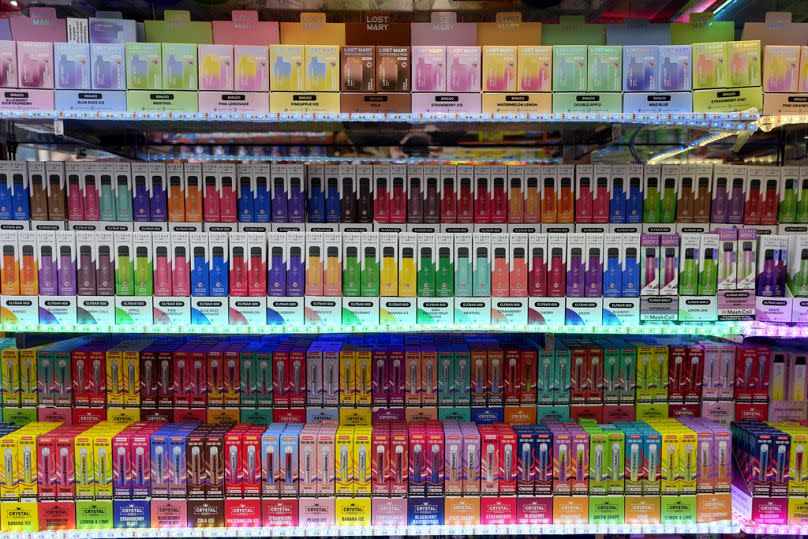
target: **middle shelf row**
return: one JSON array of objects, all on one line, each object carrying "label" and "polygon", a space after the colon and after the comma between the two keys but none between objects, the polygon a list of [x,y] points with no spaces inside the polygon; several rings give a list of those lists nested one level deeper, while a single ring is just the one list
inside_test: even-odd
[{"label": "middle shelf row", "polygon": [[711,165],[436,165],[272,164],[121,162],[44,162],[0,161],[0,220],[62,221],[100,223],[110,222],[299,224],[472,225],[617,225],[643,232],[705,231],[724,225],[746,225],[773,232],[775,225],[808,225],[808,167],[782,167]]},{"label": "middle shelf row", "polygon": [[390,419],[414,421],[445,419],[522,423],[555,418],[592,418],[602,421],[626,421],[673,417],[705,417],[727,425],[734,419],[798,420],[806,417],[807,353],[797,345],[773,340],[740,344],[713,338],[665,336],[647,337],[499,335],[422,333],[418,335],[367,335],[186,337],[117,335],[77,337],[33,348],[17,348],[10,339],[0,341],[3,420],[20,423],[36,420],[84,424],[102,420],[129,421],[296,422],[330,419],[350,424],[370,424],[372,420]]},{"label": "middle shelf row", "polygon": [[758,237],[754,229],[721,228],[706,234],[476,234],[236,232],[231,233],[56,231],[1,231],[0,292],[3,324],[174,324],[289,324],[362,325],[431,323],[629,325],[645,322],[702,322],[721,321],[802,322],[808,320],[808,235]]}]

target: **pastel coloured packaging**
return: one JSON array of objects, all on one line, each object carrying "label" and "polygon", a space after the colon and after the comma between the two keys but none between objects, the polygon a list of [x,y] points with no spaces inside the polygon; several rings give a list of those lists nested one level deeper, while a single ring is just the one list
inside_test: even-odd
[{"label": "pastel coloured packaging", "polygon": [[328,92],[339,91],[340,87],[340,54],[338,46],[324,46],[306,45],[304,54],[305,58],[305,79],[306,81],[305,90],[310,91],[324,91]]},{"label": "pastel coloured packaging", "polygon": [[587,46],[553,46],[553,92],[581,92],[587,90]]},{"label": "pastel coloured packaging", "polygon": [[265,92],[269,90],[269,57],[268,48],[265,46],[236,45],[234,48],[234,68],[235,72],[234,83],[234,89],[237,91],[246,91]]},{"label": "pastel coloured packaging", "polygon": [[658,51],[658,90],[663,92],[686,91],[691,90],[692,48],[688,45],[677,45],[675,46],[659,46]]},{"label": "pastel coloured packaging", "polygon": [[623,48],[623,90],[628,92],[649,91],[653,91],[657,90],[658,67],[658,47],[654,46],[627,46]]},{"label": "pastel coloured packaging", "polygon": [[94,43],[90,45],[90,50],[92,74],[92,88],[100,90],[126,90],[127,86],[126,77],[127,73],[126,68],[126,57],[124,44],[98,44]]},{"label": "pastel coloured packaging", "polygon": [[553,73],[552,68],[552,60],[553,56],[552,47],[546,46],[519,46],[517,49],[517,71],[518,85],[517,90],[524,92],[548,92],[552,90],[551,78]]},{"label": "pastel coloured packaging", "polygon": [[481,58],[481,48],[472,46],[464,47],[451,46],[446,48],[447,84],[447,91],[452,92],[476,92],[480,90]]},{"label": "pastel coloured packaging", "polygon": [[446,91],[446,47],[420,46],[412,47],[412,67],[413,81],[412,88],[414,92],[441,92]]},{"label": "pastel coloured packaging", "polygon": [[91,67],[90,64],[90,49],[88,44],[76,43],[54,43],[55,73],[55,87],[58,89],[90,89],[90,84]]},{"label": "pastel coloured packaging", "polygon": [[198,86],[197,46],[194,44],[180,44],[162,43],[162,53],[163,83],[165,89],[176,90],[196,90]]},{"label": "pastel coloured packaging", "polygon": [[226,91],[232,91],[234,87],[233,45],[198,45],[199,81],[199,90]]},{"label": "pastel coloured packaging", "polygon": [[305,50],[304,46],[291,45],[270,45],[270,89],[273,91],[304,91],[306,82],[305,61]]},{"label": "pastel coloured packaging", "polygon": [[126,43],[126,77],[128,89],[162,89],[162,49],[160,44],[154,43]]},{"label": "pastel coloured packaging", "polygon": [[793,92],[798,91],[798,86],[801,81],[800,76],[801,46],[778,46],[768,45],[764,47],[763,56],[763,88],[765,92]]},{"label": "pastel coloured packaging", "polygon": [[588,46],[588,91],[593,92],[617,92],[621,91],[622,83],[621,79],[622,67],[622,46]]},{"label": "pastel coloured packaging", "polygon": [[492,92],[511,92],[516,91],[517,85],[517,47],[495,46],[487,46],[482,49],[483,59],[483,91]]},{"label": "pastel coloured packaging", "polygon": [[47,42],[32,42],[16,41],[18,82],[20,88],[39,89],[52,89],[54,85],[54,66],[53,43]]}]

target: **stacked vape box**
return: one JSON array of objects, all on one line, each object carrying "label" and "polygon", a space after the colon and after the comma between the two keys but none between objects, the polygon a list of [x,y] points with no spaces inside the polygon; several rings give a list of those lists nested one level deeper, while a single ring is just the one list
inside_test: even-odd
[{"label": "stacked vape box", "polygon": [[[734,41],[730,42],[696,43],[692,44],[693,99],[693,111],[700,112],[711,110],[716,112],[729,110],[740,105],[747,105],[751,107],[762,107],[761,76],[761,41]],[[718,108],[714,100],[724,98],[720,105],[730,108]]]},{"label": "stacked vape box", "polygon": [[[341,48],[341,57],[342,63],[340,85],[341,93],[340,108],[341,112],[354,113],[386,113],[409,112],[411,108],[410,51],[410,46],[367,46],[346,46]],[[458,66],[460,78],[454,79],[459,82],[468,84],[467,79],[475,75],[470,66]],[[479,58],[476,63],[477,91],[479,91]]]}]

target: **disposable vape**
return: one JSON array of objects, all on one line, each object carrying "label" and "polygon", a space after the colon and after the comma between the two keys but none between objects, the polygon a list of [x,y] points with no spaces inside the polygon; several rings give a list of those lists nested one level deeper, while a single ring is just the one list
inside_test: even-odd
[{"label": "disposable vape", "polygon": [[134,294],[133,266],[130,256],[130,247],[122,245],[117,247],[116,268],[116,279],[115,294],[119,296],[130,296]]},{"label": "disposable vape", "polygon": [[484,247],[475,247],[475,257],[473,271],[473,297],[489,297],[491,294],[491,271],[489,263],[489,258],[488,249]]},{"label": "disposable vape", "polygon": [[401,250],[401,255],[399,277],[399,297],[412,297],[416,296],[417,286],[417,267],[414,256],[414,249],[410,247],[406,247]]},{"label": "disposable vape", "polygon": [[361,272],[361,296],[366,297],[372,297],[379,296],[379,263],[377,257],[377,248],[372,247],[364,247],[364,251],[363,264]]},{"label": "disposable vape", "polygon": [[457,251],[457,256],[455,272],[455,282],[454,287],[456,296],[463,297],[473,296],[472,279],[472,266],[470,258],[470,250],[466,247],[460,247]]},{"label": "disposable vape", "polygon": [[534,247],[531,251],[531,268],[529,274],[529,283],[528,281],[529,296],[534,297],[547,297],[547,265],[545,260],[544,249],[540,247]]},{"label": "disposable vape", "polygon": [[419,248],[419,255],[417,277],[417,297],[433,297],[436,295],[435,288],[435,263],[433,259],[432,250],[430,247]]},{"label": "disposable vape", "polygon": [[452,297],[454,294],[454,269],[451,254],[451,249],[448,247],[439,247],[438,252],[438,260],[436,274],[436,295],[440,297]]}]

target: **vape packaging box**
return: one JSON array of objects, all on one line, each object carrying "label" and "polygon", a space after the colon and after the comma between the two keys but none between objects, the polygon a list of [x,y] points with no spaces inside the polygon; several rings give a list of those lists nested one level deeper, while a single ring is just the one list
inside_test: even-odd
[{"label": "vape packaging box", "polygon": [[517,47],[511,46],[485,46],[482,50],[482,58],[484,78],[482,87],[484,92],[513,92],[517,90]]},{"label": "vape packaging box", "polygon": [[647,46],[627,46],[623,48],[623,90],[629,92],[656,91],[658,87],[658,46],[649,45]]},{"label": "vape packaging box", "polygon": [[37,89],[54,89],[54,59],[53,42],[36,42],[16,41],[18,82],[20,88]]},{"label": "vape packaging box", "polygon": [[164,88],[168,90],[196,90],[198,86],[197,47],[195,44],[182,44],[162,43],[162,79]]},{"label": "vape packaging box", "polygon": [[451,46],[446,49],[447,83],[447,92],[477,92],[480,90],[481,78],[481,51],[480,47],[472,46],[460,47],[462,46]]},{"label": "vape packaging box", "polygon": [[127,72],[125,67],[126,57],[124,44],[106,44],[94,43],[90,45],[90,63],[92,67],[92,71],[91,84],[93,89],[102,90],[127,90],[126,78]]},{"label": "vape packaging box", "polygon": [[621,72],[622,73],[622,46],[589,46],[588,48],[588,57],[587,61],[588,71],[588,82],[587,89],[591,92],[620,92],[622,88]]},{"label": "vape packaging box", "polygon": [[658,47],[658,88],[655,88],[662,92],[670,92],[691,91],[692,48],[688,45],[664,45]]},{"label": "vape packaging box", "polygon": [[728,83],[726,59],[726,42],[712,42],[710,43],[695,43],[692,45],[693,77],[693,89],[723,88],[727,87]]},{"label": "vape packaging box", "polygon": [[446,48],[439,46],[416,46],[412,48],[412,64],[413,84],[412,88],[414,92],[446,92],[446,76],[447,72],[446,61]]},{"label": "vape packaging box", "polygon": [[411,90],[410,79],[410,47],[406,46],[377,46],[375,57],[376,81],[378,91],[387,92],[408,92]]},{"label": "vape packaging box", "polygon": [[16,88],[18,84],[17,65],[17,58],[16,43],[13,41],[0,41],[0,61],[4,67],[3,71],[0,74],[0,87],[7,88]]},{"label": "vape packaging box", "polygon": [[659,273],[660,236],[657,234],[642,234],[640,238],[641,282],[640,296],[659,295],[659,288],[660,284]]},{"label": "vape packaging box", "polygon": [[199,71],[199,89],[213,91],[232,91],[234,88],[234,80],[233,45],[221,45],[199,44],[197,48]]},{"label": "vape packaging box", "polygon": [[587,65],[587,46],[553,46],[553,92],[583,92],[587,91],[588,72]]},{"label": "vape packaging box", "polygon": [[306,90],[305,55],[305,49],[303,45],[270,45],[270,89],[273,91],[284,91],[299,92]]},{"label": "vape packaging box", "polygon": [[162,71],[162,51],[160,43],[127,43],[125,47],[126,85],[128,90],[159,90],[163,88]]},{"label": "vape packaging box", "polygon": [[764,256],[758,256],[757,265],[757,295],[767,297],[783,297],[785,292],[784,286],[785,282],[784,268],[787,267],[789,237],[782,236],[763,236],[759,239],[758,250]]},{"label": "vape packaging box", "polygon": [[341,54],[342,65],[341,90],[344,92],[373,92],[377,91],[376,82],[375,46],[364,46],[362,47],[342,47]]},{"label": "vape packaging box", "polygon": [[[754,40],[747,40],[745,41],[728,41],[725,45],[725,58],[724,62],[727,72],[727,83],[729,87],[738,87],[761,86],[761,58],[760,41]],[[799,66],[795,62],[794,66]]]},{"label": "vape packaging box", "polygon": [[339,92],[340,87],[340,49],[338,46],[326,45],[305,45],[305,91]]},{"label": "vape packaging box", "polygon": [[517,76],[518,82],[517,87],[517,91],[524,92],[549,92],[552,88],[551,82],[552,70],[552,48],[547,46],[519,46],[517,49]]},{"label": "vape packaging box", "polygon": [[234,90],[244,92],[267,92],[269,89],[269,57],[267,45],[234,45]]},{"label": "vape packaging box", "polygon": [[91,77],[89,44],[84,43],[54,43],[55,73],[55,89],[91,89]]},{"label": "vape packaging box", "polygon": [[660,257],[659,266],[660,276],[660,295],[677,295],[679,292],[678,280],[679,276],[679,261],[680,257],[679,240],[679,236],[675,234],[660,234]]}]

